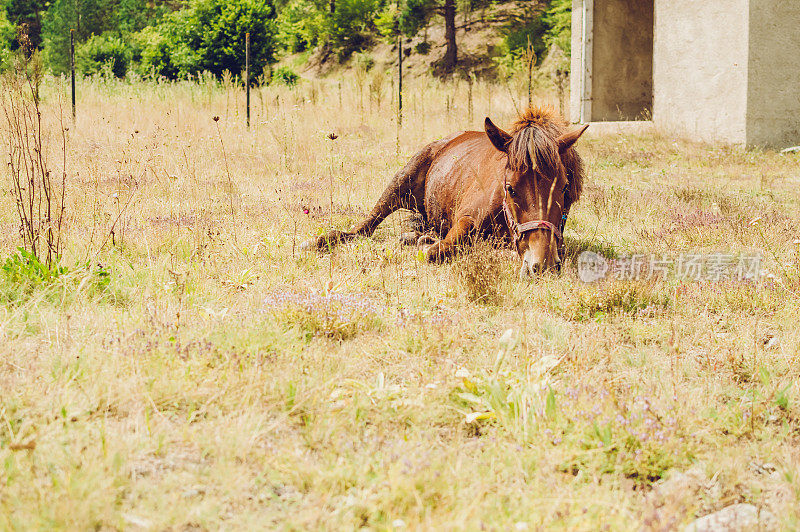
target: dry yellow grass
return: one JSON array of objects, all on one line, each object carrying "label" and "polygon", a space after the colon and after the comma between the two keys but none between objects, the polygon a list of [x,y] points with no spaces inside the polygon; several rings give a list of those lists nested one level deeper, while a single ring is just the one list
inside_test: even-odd
[{"label": "dry yellow grass", "polygon": [[[463,264],[429,265],[398,243],[402,214],[385,222],[372,239],[357,241],[325,256],[300,254],[295,245],[329,227],[346,227],[370,209],[389,178],[420,145],[458,129],[478,127],[486,114],[506,125],[515,111],[506,86],[477,86],[474,91],[475,118],[467,120],[466,86],[411,84],[399,144],[388,95],[379,107],[349,78],[341,83],[306,82],[296,88],[269,87],[255,93],[253,127],[243,128],[243,92],[211,83],[151,85],[87,80],[79,84],[78,119],[68,132],[67,245],[63,261],[75,277],[22,297],[6,298],[0,308],[0,529],[355,529],[627,529],[673,527],[734,502],[745,501],[772,510],[785,530],[800,527],[800,422],[797,223],[798,157],[694,144],[661,136],[584,139],[579,146],[589,167],[586,195],[573,210],[565,235],[572,254],[564,273],[528,283],[516,280],[516,257],[488,249],[491,280]],[[576,277],[575,256],[581,249],[651,253],[760,250],[775,278],[762,285],[635,281],[584,285]],[[18,245],[10,195],[0,197],[0,258]],[[89,262],[111,272],[107,290],[90,289],[77,265]],[[694,481],[674,490],[666,480],[692,468]],[[55,82],[48,82],[47,118],[56,110]],[[492,298],[474,294],[488,285]]]}]

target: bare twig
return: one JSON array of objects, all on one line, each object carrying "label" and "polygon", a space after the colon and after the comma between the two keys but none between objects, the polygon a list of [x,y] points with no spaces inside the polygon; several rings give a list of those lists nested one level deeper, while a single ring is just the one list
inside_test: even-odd
[{"label": "bare twig", "polygon": [[39,89],[42,79],[42,70],[40,58],[33,50],[25,34],[20,33],[21,48],[17,53],[12,66],[2,79],[2,104],[8,142],[8,155],[7,162],[12,183],[12,191],[20,224],[20,234],[23,246],[49,267],[58,262],[63,244],[62,232],[65,207],[66,173],[66,136],[63,124],[63,108],[59,105],[59,123],[61,128],[62,175],[60,181],[52,181],[47,155],[49,142],[45,133],[46,125],[42,115]]},{"label": "bare twig", "polygon": [[237,237],[235,213],[234,202],[233,198],[234,190],[232,178],[229,168],[227,156],[223,140],[219,126],[219,117],[214,115],[213,119],[215,123],[218,135],[218,138],[220,142],[227,176],[230,207],[233,224],[233,230],[234,244],[238,246]]}]

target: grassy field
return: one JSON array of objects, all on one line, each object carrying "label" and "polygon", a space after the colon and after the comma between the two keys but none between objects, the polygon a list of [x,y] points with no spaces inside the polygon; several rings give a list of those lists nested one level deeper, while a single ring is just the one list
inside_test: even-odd
[{"label": "grassy field", "polygon": [[[388,81],[364,78],[256,90],[252,128],[244,128],[244,94],[226,83],[132,84],[98,81],[79,82],[78,119],[67,131],[66,271],[52,282],[21,282],[4,269],[0,290],[0,529],[143,530],[263,529],[670,530],[732,503],[748,502],[772,512],[783,530],[800,528],[800,301],[800,265],[798,236],[800,156],[691,143],[659,134],[580,139],[578,147],[588,166],[588,183],[565,228],[569,258],[563,272],[528,282],[517,281],[518,257],[483,246],[446,265],[428,265],[398,242],[405,214],[390,217],[371,239],[353,242],[326,256],[299,252],[299,243],[330,228],[346,228],[369,210],[394,172],[424,143],[460,129],[478,129],[486,115],[506,127],[515,114],[514,88],[478,84],[472,88],[472,118],[467,85],[410,83],[399,136]],[[758,281],[692,281],[676,278],[580,282],[576,256],[585,249],[607,254],[760,253],[765,261]],[[0,213],[0,255],[3,261],[20,245],[9,181],[4,173]],[[45,120],[52,125],[58,111],[57,82],[49,80],[45,92]],[[59,136],[51,136],[56,168]]]}]

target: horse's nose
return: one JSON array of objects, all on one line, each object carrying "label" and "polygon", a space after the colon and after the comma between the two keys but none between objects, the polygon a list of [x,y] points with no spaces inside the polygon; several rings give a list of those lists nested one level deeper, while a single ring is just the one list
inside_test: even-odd
[{"label": "horse's nose", "polygon": [[543,272],[545,268],[545,262],[544,258],[532,252],[532,250],[527,250],[522,257],[522,262],[519,274],[520,280],[526,280],[533,276],[537,276]]},{"label": "horse's nose", "polygon": [[520,280],[525,281],[537,276],[542,273],[543,269],[541,265],[537,264],[530,266],[526,264],[523,264],[520,269],[519,274]]},{"label": "horse's nose", "polygon": [[546,252],[537,252],[533,249],[527,249],[522,256],[522,263],[519,272],[519,276],[522,281],[542,274],[550,268],[559,273],[561,269],[561,260],[558,253],[550,257],[547,256]]}]

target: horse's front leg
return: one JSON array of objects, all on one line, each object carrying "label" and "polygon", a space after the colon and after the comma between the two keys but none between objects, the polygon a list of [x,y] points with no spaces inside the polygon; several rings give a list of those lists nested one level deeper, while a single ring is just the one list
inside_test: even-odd
[{"label": "horse's front leg", "polygon": [[473,235],[473,231],[476,226],[473,218],[468,216],[463,216],[457,220],[448,232],[445,238],[426,248],[425,252],[426,258],[430,262],[440,263],[453,256],[458,250],[458,248],[469,242]]},{"label": "horse's front leg", "polygon": [[419,152],[395,175],[366,219],[358,224],[350,231],[334,230],[311,240],[303,244],[303,249],[315,249],[319,251],[329,251],[341,243],[349,241],[359,237],[366,237],[371,236],[380,223],[387,217],[399,209],[407,209],[420,212],[424,209],[425,178],[431,161],[430,145]]},{"label": "horse's front leg", "polygon": [[366,237],[371,236],[379,224],[388,216],[398,209],[404,207],[408,201],[405,197],[409,192],[394,186],[387,189],[372,210],[367,218],[348,231],[333,230],[307,242],[303,245],[304,249],[314,249],[322,252],[331,250],[339,244],[352,240],[358,237]]}]

